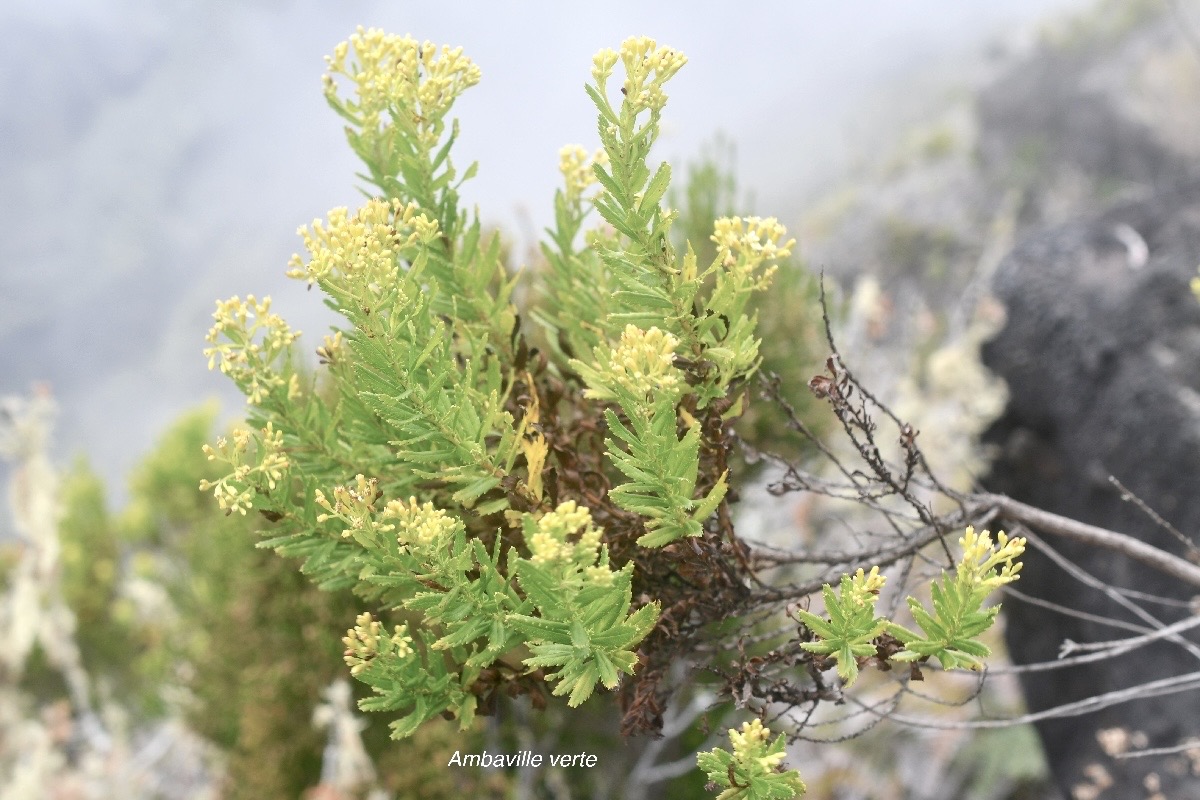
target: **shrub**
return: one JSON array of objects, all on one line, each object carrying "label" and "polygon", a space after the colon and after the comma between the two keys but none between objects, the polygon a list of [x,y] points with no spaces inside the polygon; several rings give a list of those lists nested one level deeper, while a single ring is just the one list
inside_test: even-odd
[{"label": "shrub", "polygon": [[[696,650],[706,639],[740,640],[784,594],[763,591],[729,514],[732,427],[748,408],[750,381],[762,359],[752,298],[765,291],[794,244],[775,218],[724,216],[713,221],[708,252],[672,237],[677,212],[663,207],[672,168],[648,161],[666,101],[665,84],[686,63],[682,54],[641,37],[596,54],[587,91],[598,111],[599,152],[568,146],[559,155],[565,185],[556,193],[536,308],[518,309],[497,238],[484,236],[477,216],[460,210],[458,189],[477,167],[458,172],[451,158],[458,123],[446,121],[456,97],[480,80],[480,70],[460,51],[362,28],[330,56],[325,96],[341,118],[374,195],[356,212],[340,207],[301,231],[308,255],[293,257],[289,275],[319,289],[345,321],[317,351],[323,369],[311,373],[296,351],[297,336],[263,297],[220,301],[205,355],[249,397],[248,425],[205,451],[228,472],[204,484],[228,514],[261,513],[278,528],[262,545],[304,560],[303,571],[330,591],[351,588],[366,605],[343,640],[351,673],[375,692],[360,707],[398,713],[392,736],[405,738],[439,715],[467,726],[506,694],[546,703],[545,690],[578,707],[598,688],[622,688],[625,733],[656,731],[669,693],[668,667],[682,657],[728,667],[734,651]],[[996,615],[981,605],[988,590],[1015,578],[1023,541],[967,531],[955,575],[933,585],[933,612],[910,600],[920,634],[874,614],[874,601],[884,580],[877,569],[842,578],[840,593],[825,586],[825,617],[801,610],[785,664],[835,667],[847,686],[865,663],[939,660],[944,667],[978,667],[987,649],[975,639]],[[708,753],[700,761],[730,796],[784,797],[803,789],[792,773],[781,772],[782,744],[759,727],[734,737],[734,754]],[[871,435],[853,407],[851,381],[831,358],[828,377],[813,382],[815,396]],[[545,350],[530,347],[530,319],[544,330]],[[737,645],[739,681],[750,680],[744,644]],[[918,463],[908,430],[909,478]]]}]

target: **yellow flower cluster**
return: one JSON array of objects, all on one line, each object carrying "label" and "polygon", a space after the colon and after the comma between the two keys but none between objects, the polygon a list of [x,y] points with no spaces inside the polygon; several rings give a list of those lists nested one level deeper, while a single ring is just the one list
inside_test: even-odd
[{"label": "yellow flower cluster", "polygon": [[968,526],[963,537],[958,541],[963,548],[963,556],[958,566],[959,580],[992,590],[1018,579],[1022,564],[1015,560],[1025,551],[1026,539],[1021,537],[1011,539],[1002,531],[997,534],[997,542],[993,544],[990,532],[985,530],[978,535],[972,526]]},{"label": "yellow flower cluster", "polygon": [[852,598],[856,605],[862,605],[872,601],[882,588],[886,581],[886,576],[880,575],[878,566],[873,566],[869,573],[865,573],[863,568],[859,568],[851,578]]},{"label": "yellow flower cluster", "polygon": [[350,668],[351,675],[355,676],[364,670],[375,657],[382,654],[395,654],[403,659],[414,652],[412,638],[408,634],[406,625],[395,626],[392,636],[385,636],[382,624],[373,618],[368,611],[357,616],[355,627],[348,629],[347,634],[342,640],[346,647],[344,654],[344,661]]},{"label": "yellow flower cluster", "polygon": [[[611,379],[637,397],[644,397],[654,394],[675,394],[682,388],[682,373],[674,364],[674,352],[680,341],[674,335],[654,327],[645,332],[630,323],[623,331],[619,345],[609,353],[605,378]],[[612,394],[597,387],[585,391],[585,396],[607,400]],[[596,354],[601,364],[605,361],[601,351]]]},{"label": "yellow flower cluster", "polygon": [[389,501],[380,516],[397,521],[397,541],[402,545],[426,548],[435,545],[453,534],[457,521],[443,510],[435,508],[429,501],[419,506],[414,496],[410,497],[407,502],[396,500]]},{"label": "yellow flower cluster", "polygon": [[598,86],[602,86],[606,83],[607,79],[611,74],[612,70],[619,58],[616,52],[609,48],[603,48],[593,56],[592,78]]},{"label": "yellow flower cluster", "polygon": [[389,532],[395,528],[389,525],[376,525],[374,519],[374,504],[380,494],[377,487],[378,481],[374,478],[367,479],[364,475],[358,474],[353,484],[334,487],[332,502],[319,488],[315,493],[315,502],[328,512],[317,516],[317,522],[324,522],[330,519],[337,519],[349,524],[340,534],[345,538],[352,536],[355,531],[375,531]]},{"label": "yellow flower cluster", "polygon": [[749,722],[743,723],[741,731],[731,728],[728,732],[734,755],[737,760],[744,763],[752,759],[757,760],[766,770],[772,770],[784,761],[786,753],[782,752],[760,756],[755,755],[769,744],[770,731],[762,725],[761,721],[757,718]]},{"label": "yellow flower cluster", "polygon": [[[743,218],[734,216],[717,219],[714,225],[714,234],[710,237],[717,247],[717,259],[725,267],[737,269],[748,274],[765,262],[788,257],[795,242],[794,238],[781,243],[786,234],[786,228],[773,217],[764,218],[754,217]],[[759,280],[767,281],[773,273],[772,268]]]},{"label": "yellow flower cluster", "polygon": [[1191,289],[1193,293],[1194,293],[1198,300],[1200,300],[1200,277],[1192,278],[1191,285]]},{"label": "yellow flower cluster", "polygon": [[377,289],[394,285],[398,274],[398,255],[419,242],[428,242],[437,236],[438,223],[419,213],[416,203],[403,204],[398,200],[371,199],[353,215],[344,206],[329,211],[327,225],[316,219],[311,226],[298,229],[310,257],[307,264],[299,254],[294,254],[289,262],[288,277],[305,280],[310,284],[342,278],[352,280],[359,285]]},{"label": "yellow flower cluster", "polygon": [[602,149],[597,150],[590,160],[586,150],[580,145],[567,145],[559,150],[559,169],[565,180],[566,197],[570,203],[581,198],[584,191],[597,180],[592,168],[593,164],[606,164],[608,160],[607,153]]},{"label": "yellow flower cluster", "polygon": [[283,433],[273,428],[271,422],[259,432],[256,451],[252,458],[248,458],[253,435],[249,430],[242,428],[236,429],[232,435],[232,444],[224,437],[218,437],[216,449],[206,443],[202,449],[210,461],[222,460],[234,467],[233,472],[216,481],[202,480],[198,488],[203,492],[212,489],[220,508],[228,513],[239,513],[245,516],[252,503],[255,485],[264,484],[270,489],[274,489],[282,479],[290,464],[283,452]]},{"label": "yellow flower cluster", "polygon": [[413,496],[406,501],[390,500],[377,515],[375,507],[382,494],[378,487],[378,480],[358,474],[352,484],[334,487],[331,499],[319,488],[315,493],[315,502],[328,512],[317,516],[318,523],[337,518],[348,526],[341,531],[342,537],[348,538],[359,532],[382,533],[395,533],[398,543],[402,546],[426,548],[437,545],[453,534],[458,522],[444,511],[436,508],[430,502],[420,505]]},{"label": "yellow flower cluster", "polygon": [[[463,54],[462,48],[438,47],[431,42],[419,43],[411,37],[388,34],[377,28],[365,29],[360,26],[348,42],[341,42],[326,60],[330,73],[324,78],[326,96],[358,121],[364,132],[377,132],[385,114],[403,127],[415,131],[425,145],[435,142],[441,131],[443,118],[455,100],[463,91],[479,82],[481,75],[479,67]],[[334,75],[342,75],[353,81],[357,101],[342,103],[337,97],[337,87]],[[351,47],[355,58],[349,59]]]},{"label": "yellow flower cluster", "polygon": [[244,302],[237,296],[217,303],[217,309],[213,314],[214,322],[205,339],[212,345],[203,350],[210,370],[218,366],[221,372],[228,375],[246,391],[248,402],[258,404],[272,391],[287,384],[284,378],[272,369],[272,364],[300,335],[300,331],[292,331],[283,319],[270,311],[271,297],[264,297],[261,301],[249,294]]},{"label": "yellow flower cluster", "polygon": [[610,49],[603,49],[594,56],[592,74],[597,84],[603,88],[619,57],[627,75],[623,85],[623,92],[635,115],[646,109],[656,112],[661,111],[667,99],[662,87],[688,60],[683,54],[666,47],[660,47],[654,39],[647,37],[631,37],[622,43],[619,55]]},{"label": "yellow flower cluster", "polygon": [[[579,506],[573,501],[566,501],[558,506],[555,510],[547,513],[537,522],[536,529],[528,539],[527,544],[532,554],[532,561],[539,564],[560,563],[592,564],[596,559],[603,531],[593,525],[590,511],[587,507]],[[583,529],[576,542],[568,542],[568,538]],[[607,573],[607,568],[599,567]]]},{"label": "yellow flower cluster", "polygon": [[327,335],[323,337],[323,344],[316,352],[319,359],[319,363],[332,365],[338,362],[342,357],[344,345],[344,337],[342,331],[336,331],[332,337]]}]

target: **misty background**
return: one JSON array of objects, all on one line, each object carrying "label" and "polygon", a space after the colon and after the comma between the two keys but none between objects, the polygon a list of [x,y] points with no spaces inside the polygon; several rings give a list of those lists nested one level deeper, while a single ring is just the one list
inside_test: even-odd
[{"label": "misty background", "polygon": [[550,219],[559,147],[572,142],[595,148],[594,112],[583,90],[594,51],[646,34],[687,54],[690,64],[672,81],[658,157],[681,167],[720,132],[736,145],[739,184],[754,195],[752,212],[778,216],[794,228],[809,200],[952,93],[965,90],[1007,53],[1019,51],[1047,18],[1091,5],[1085,0],[1012,0],[1004,4],[948,0],[754,3],[608,2],[595,4],[354,2],[112,2],[8,0],[0,6],[0,212],[7,228],[0,240],[0,395],[26,393],[36,381],[49,386],[61,407],[54,451],[62,462],[84,453],[121,500],[128,471],[178,413],[214,397],[226,416],[238,416],[245,400],[200,356],[215,300],[237,294],[272,295],[277,309],[314,348],[332,321],[316,296],[283,275],[288,257],[301,246],[294,230],[340,205],[358,205],[354,159],[320,90],[325,56],[359,24],[462,47],[482,68],[483,80],[454,107],[463,127],[455,162],[461,168],[478,159],[481,172],[463,191],[488,223],[512,235],[519,256]]}]

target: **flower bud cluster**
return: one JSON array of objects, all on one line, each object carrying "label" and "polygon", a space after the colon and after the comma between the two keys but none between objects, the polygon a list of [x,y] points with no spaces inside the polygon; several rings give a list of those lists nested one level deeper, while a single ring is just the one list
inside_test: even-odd
[{"label": "flower bud cluster", "polygon": [[453,535],[458,522],[443,510],[435,508],[430,501],[419,506],[415,497],[410,497],[407,502],[398,500],[389,501],[379,516],[396,521],[396,526],[387,525],[388,529],[395,528],[398,541],[402,546],[425,548],[435,547]]},{"label": "flower bud cluster", "polygon": [[626,39],[620,47],[620,58],[626,73],[623,91],[635,115],[646,109],[656,113],[661,111],[667,99],[662,87],[688,61],[683,54],[666,47],[660,47],[654,39],[645,36]]},{"label": "flower bud cluster", "polygon": [[[256,486],[273,490],[283,479],[290,464],[283,450],[283,434],[269,422],[256,437],[248,430],[240,427],[232,433],[232,443],[224,437],[218,437],[215,448],[205,443],[203,450],[210,461],[222,461],[233,467],[233,472],[215,481],[202,480],[199,486],[200,491],[212,490],[220,508],[228,513],[238,513],[245,515],[251,506]],[[250,453],[252,443],[257,445]]]},{"label": "flower bud cluster", "polygon": [[603,48],[593,56],[592,78],[598,86],[602,86],[606,83],[619,58],[617,53],[610,48]]},{"label": "flower bud cluster", "polygon": [[[791,248],[796,244],[794,239],[783,241],[787,229],[773,217],[764,218],[754,217],[743,218],[735,216],[717,219],[714,224],[714,233],[710,238],[716,244],[718,261],[725,267],[749,274],[767,261],[782,259],[791,255]],[[773,270],[769,270],[760,280],[768,280]]]},{"label": "flower bud cluster", "polygon": [[327,224],[315,219],[311,226],[298,229],[309,255],[307,262],[297,253],[289,261],[288,277],[305,280],[310,284],[324,282],[370,288],[375,291],[395,285],[399,271],[398,261],[401,254],[418,243],[432,241],[437,235],[438,223],[419,213],[416,203],[403,204],[397,198],[390,201],[373,198],[352,215],[344,206],[329,211]]},{"label": "flower bud cluster", "polygon": [[[427,145],[436,141],[443,127],[442,120],[456,99],[463,91],[479,82],[481,75],[479,67],[463,54],[462,48],[439,47],[428,41],[419,43],[411,37],[388,34],[377,28],[365,29],[360,26],[350,40],[337,45],[332,56],[326,58],[329,72],[324,79],[326,95],[329,101],[358,123],[365,135],[377,134],[386,114],[392,121],[413,132]],[[339,98],[335,75],[345,76],[353,83],[356,99],[343,101]]]},{"label": "flower bud cluster", "polygon": [[769,746],[770,738],[770,731],[762,725],[762,721],[756,718],[749,722],[743,723],[741,730],[731,728],[728,732],[735,759],[742,763],[755,760],[768,770],[772,770],[783,762],[786,754],[782,751],[775,753],[763,755],[763,751]]},{"label": "flower bud cluster", "polygon": [[328,512],[317,516],[317,522],[324,522],[331,519],[340,520],[348,525],[341,533],[343,538],[348,538],[358,531],[374,531],[389,532],[395,528],[390,525],[376,525],[374,517],[374,505],[380,496],[377,479],[358,474],[352,484],[336,486],[332,491],[333,497],[332,502],[319,488],[315,493],[315,502]]},{"label": "flower bud cluster", "polygon": [[589,509],[572,501],[566,501],[537,521],[535,530],[527,534],[527,545],[532,553],[531,562],[542,565],[555,564],[573,565],[582,568],[591,580],[610,584],[612,577],[611,570],[604,564],[596,566],[603,530],[594,526]]},{"label": "flower bud cluster", "polygon": [[396,625],[391,636],[386,635],[381,622],[374,620],[368,611],[357,616],[355,626],[347,631],[347,635],[342,640],[345,645],[344,661],[350,668],[351,676],[357,676],[376,658],[381,655],[394,655],[400,658],[405,658],[414,652],[413,640],[408,633],[407,625]]},{"label": "flower bud cluster", "polygon": [[610,350],[604,345],[597,347],[595,352],[598,368],[586,370],[584,375],[590,387],[584,393],[586,397],[605,400],[615,399],[617,385],[637,398],[675,396],[683,389],[683,374],[674,364],[674,356],[679,340],[672,334],[653,327],[646,332],[631,324],[626,326],[617,347]]},{"label": "flower bud cluster", "polygon": [[656,393],[675,393],[681,384],[682,374],[674,365],[674,352],[680,341],[673,335],[654,327],[645,332],[633,325],[627,325],[622,335],[619,345],[612,353],[611,370],[616,379],[632,393],[638,396]]},{"label": "flower bud cluster", "polygon": [[564,178],[566,195],[568,202],[575,202],[582,198],[583,192],[597,180],[592,168],[593,164],[606,164],[608,160],[606,151],[599,149],[589,158],[587,151],[580,145],[567,145],[559,150],[559,169]]},{"label": "flower bud cluster", "polygon": [[319,359],[319,363],[324,364],[333,365],[339,363],[344,353],[344,337],[342,331],[336,331],[333,336],[324,335],[322,346],[317,349],[316,353]]},{"label": "flower bud cluster", "polygon": [[972,526],[968,526],[959,541],[963,549],[963,556],[957,568],[960,581],[992,590],[1018,579],[1023,563],[1014,561],[1025,551],[1026,539],[1021,537],[1010,538],[1002,531],[997,534],[997,542],[993,544],[990,532],[985,530],[978,535]]},{"label": "flower bud cluster", "polygon": [[886,576],[880,575],[878,566],[873,566],[869,573],[865,573],[863,568],[859,568],[850,580],[851,593],[849,597],[856,605],[873,604],[886,581]]},{"label": "flower bud cluster", "polygon": [[249,294],[244,302],[238,296],[217,303],[217,309],[213,314],[214,323],[205,339],[212,345],[203,350],[210,370],[219,366],[220,371],[229,376],[245,391],[249,403],[258,404],[276,389],[287,385],[288,381],[273,368],[274,363],[300,335],[300,331],[292,331],[283,319],[270,311],[271,297],[264,297],[261,301]]}]

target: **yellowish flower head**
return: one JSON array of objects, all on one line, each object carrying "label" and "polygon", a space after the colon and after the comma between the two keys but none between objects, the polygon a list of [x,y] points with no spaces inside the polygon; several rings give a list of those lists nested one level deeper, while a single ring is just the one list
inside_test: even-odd
[{"label": "yellowish flower head", "polygon": [[754,217],[743,218],[735,216],[717,219],[714,224],[714,233],[710,238],[716,244],[718,261],[730,269],[735,267],[748,272],[768,261],[782,259],[791,255],[791,248],[796,244],[794,239],[784,240],[786,229],[775,217],[764,218]]},{"label": "yellowish flower head", "polygon": [[757,758],[758,763],[767,771],[771,771],[778,767],[783,762],[786,757],[786,752],[782,750],[778,752],[769,754]]},{"label": "yellowish flower head", "polygon": [[607,48],[601,50],[593,58],[592,77],[600,91],[606,94],[606,85],[618,60],[622,63],[625,71],[625,79],[622,86],[623,108],[635,116],[646,110],[651,110],[655,114],[660,113],[667,99],[663,89],[664,84],[688,61],[684,55],[667,47],[660,47],[654,39],[647,37],[631,37],[622,43],[619,53]]},{"label": "yellowish flower head", "polygon": [[401,254],[418,243],[431,241],[436,235],[437,223],[419,214],[416,203],[402,204],[397,198],[390,201],[372,198],[352,216],[344,206],[329,211],[327,224],[315,219],[310,227],[301,227],[298,231],[309,254],[307,262],[298,254],[292,256],[287,276],[308,281],[310,285],[324,280],[343,279],[368,287],[390,287],[396,283],[399,268],[398,261]]},{"label": "yellowish flower head", "polygon": [[407,631],[407,625],[396,626],[391,637],[385,634],[382,623],[374,619],[368,611],[357,616],[355,626],[347,631],[346,636],[342,640],[345,645],[344,660],[351,669],[351,675],[357,675],[365,669],[374,658],[384,654],[395,654],[403,659],[414,652],[413,640]]},{"label": "yellowish flower head", "polygon": [[[679,340],[672,334],[653,327],[646,332],[631,324],[626,326],[619,344],[609,355],[606,376],[636,396],[643,397],[651,395],[675,395],[682,387],[683,375],[674,364],[674,356]],[[587,390],[584,396],[601,397],[608,394],[602,391]],[[602,348],[596,353],[599,359],[603,359]]]},{"label": "yellowish flower head", "polygon": [[[537,521],[535,529],[526,541],[532,555],[531,561],[538,564],[572,562],[591,565],[595,562],[603,531],[593,525],[590,511],[587,507],[579,506],[573,501],[566,501]],[[572,542],[567,539],[582,530],[578,539]]]},{"label": "yellowish flower head", "polygon": [[[267,426],[260,430],[257,437],[247,428],[236,428],[232,434],[232,443],[224,437],[217,437],[215,448],[206,444],[201,448],[210,461],[223,461],[232,467],[233,471],[216,481],[201,480],[200,491],[212,490],[220,508],[230,514],[235,513],[245,515],[252,506],[256,485],[266,484],[272,490],[283,480],[290,463],[284,451],[283,433],[273,427],[273,423],[268,422]],[[256,448],[251,453],[250,443],[256,443]]]},{"label": "yellowish flower head", "polygon": [[614,579],[614,574],[611,568],[605,564],[599,564],[584,568],[584,575],[589,583],[604,586],[612,586]]},{"label": "yellowish flower head", "polygon": [[886,576],[880,575],[878,566],[873,566],[869,573],[865,573],[863,568],[859,568],[851,578],[851,585],[853,589],[856,603],[861,604],[868,601],[870,597],[877,595],[882,588],[886,581]]},{"label": "yellowish flower head", "polygon": [[632,37],[621,43],[620,58],[627,74],[623,87],[626,101],[632,104],[635,113],[648,109],[658,113],[665,105],[666,97],[662,87],[688,61],[683,54],[666,47],[660,47],[654,39],[647,37]]},{"label": "yellowish flower head", "polygon": [[990,532],[985,530],[978,535],[972,526],[968,526],[959,541],[963,549],[963,556],[958,568],[960,578],[987,587],[994,588],[1018,579],[1022,564],[1016,560],[1025,551],[1026,539],[1019,537],[1010,539],[1003,531],[997,533],[997,543],[993,544]]},{"label": "yellowish flower head", "polygon": [[580,145],[567,145],[559,150],[559,169],[564,177],[566,194],[568,201],[574,201],[582,197],[584,191],[597,180],[591,165],[607,163],[607,153],[602,149],[597,150],[590,158],[586,150]]},{"label": "yellowish flower head", "polygon": [[410,497],[407,502],[394,500],[388,502],[381,516],[396,521],[397,537],[400,544],[422,548],[433,546],[453,535],[457,521],[443,510],[435,508],[430,501],[420,506],[414,497]]},{"label": "yellowish flower head", "polygon": [[769,741],[770,731],[762,725],[762,721],[756,718],[749,722],[743,723],[741,730],[729,728],[729,736],[734,754],[739,760],[754,757],[755,752]]},{"label": "yellowish flower head", "polygon": [[204,349],[209,369],[218,368],[244,387],[249,403],[260,403],[271,391],[287,385],[287,381],[273,369],[273,363],[282,356],[300,335],[300,331],[292,331],[283,319],[270,311],[271,297],[265,297],[260,301],[252,294],[243,301],[237,296],[217,303],[217,309],[213,314],[214,323],[205,339],[212,345]]},{"label": "yellowish flower head", "polygon": [[[436,138],[442,127],[441,121],[459,94],[480,81],[481,71],[459,48],[439,47],[428,41],[421,43],[410,37],[386,33],[378,28],[365,29],[360,26],[348,42],[341,42],[326,60],[330,74],[325,76],[326,95],[358,120],[364,130],[375,131],[385,120],[385,115],[401,126],[416,131],[422,139]],[[356,99],[342,103],[337,98],[336,75],[344,76],[353,83]]]},{"label": "yellowish flower head", "polygon": [[595,82],[599,85],[603,85],[611,74],[612,70],[619,58],[617,53],[610,48],[604,48],[597,53],[593,58],[592,76]]},{"label": "yellowish flower head", "polygon": [[370,530],[390,531],[394,527],[389,525],[376,525],[374,518],[374,505],[379,495],[377,478],[367,478],[360,473],[350,485],[340,485],[334,488],[332,502],[319,488],[315,493],[315,502],[328,512],[317,516],[318,523],[331,519],[338,519],[348,524],[347,528],[343,529],[342,536],[348,538],[357,531]]},{"label": "yellowish flower head", "polygon": [[324,336],[322,346],[316,350],[320,363],[332,365],[339,362],[344,351],[344,339],[342,331],[336,331],[334,336]]},{"label": "yellowish flower head", "polygon": [[395,626],[393,635],[390,640],[394,652],[401,657],[406,657],[414,652],[412,636],[408,635],[408,625],[401,625]]}]

